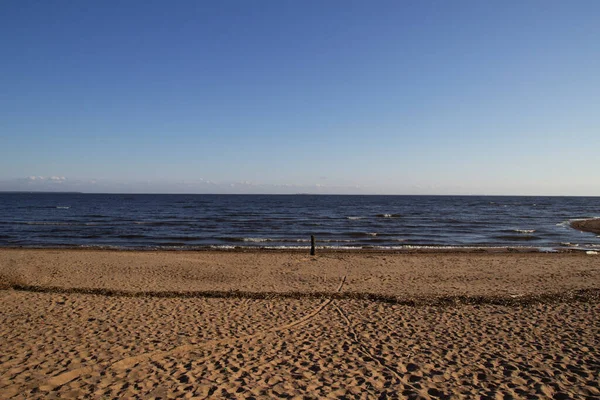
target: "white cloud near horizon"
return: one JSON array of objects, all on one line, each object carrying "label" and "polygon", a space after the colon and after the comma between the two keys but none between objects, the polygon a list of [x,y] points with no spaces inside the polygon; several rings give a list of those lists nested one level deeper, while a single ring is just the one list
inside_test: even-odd
[{"label": "white cloud near horizon", "polygon": [[31,182],[36,181],[45,181],[56,182],[60,183],[66,181],[66,177],[62,176],[51,176],[47,178],[43,176],[35,176],[33,175],[26,178],[25,177],[26,180]]}]

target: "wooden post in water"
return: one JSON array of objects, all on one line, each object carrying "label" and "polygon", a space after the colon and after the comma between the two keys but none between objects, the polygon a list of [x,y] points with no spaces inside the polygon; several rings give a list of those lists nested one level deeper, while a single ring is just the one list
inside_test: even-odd
[{"label": "wooden post in water", "polygon": [[313,235],[311,235],[311,246],[310,255],[314,256],[315,254],[315,236]]}]

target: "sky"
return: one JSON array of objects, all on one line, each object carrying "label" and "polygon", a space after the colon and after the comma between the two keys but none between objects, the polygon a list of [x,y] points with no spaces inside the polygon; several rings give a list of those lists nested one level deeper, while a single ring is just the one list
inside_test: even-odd
[{"label": "sky", "polygon": [[335,1],[266,1],[51,1],[5,0],[0,3],[0,190],[171,193],[306,193],[577,195],[600,195],[600,1],[507,0],[497,1]]}]

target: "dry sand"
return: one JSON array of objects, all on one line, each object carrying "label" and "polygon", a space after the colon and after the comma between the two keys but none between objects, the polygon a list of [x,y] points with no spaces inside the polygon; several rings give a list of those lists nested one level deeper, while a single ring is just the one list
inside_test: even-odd
[{"label": "dry sand", "polygon": [[207,398],[329,397],[338,398],[600,398],[600,256],[577,254],[323,254],[313,258],[299,253],[133,252],[32,250],[0,250],[0,398]]}]

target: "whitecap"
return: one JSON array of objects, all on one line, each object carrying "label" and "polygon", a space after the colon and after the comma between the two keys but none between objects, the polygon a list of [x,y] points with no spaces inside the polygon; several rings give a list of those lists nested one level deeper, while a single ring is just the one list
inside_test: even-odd
[{"label": "whitecap", "polygon": [[382,218],[398,218],[402,215],[398,214],[392,214],[387,213],[383,214],[378,214],[375,216]]},{"label": "whitecap", "polygon": [[208,247],[212,249],[225,250],[231,250],[236,248],[236,246],[226,245],[212,245]]},{"label": "whitecap", "polygon": [[246,242],[267,242],[272,240],[265,238],[264,238],[243,238],[243,241]]},{"label": "whitecap", "polygon": [[525,234],[533,233],[537,231],[534,229],[516,229],[512,231]]},{"label": "whitecap", "polygon": [[[264,249],[280,250],[284,250],[303,249],[310,249],[310,246],[265,246]],[[317,246],[316,249],[322,249],[325,247],[319,246]]]}]

